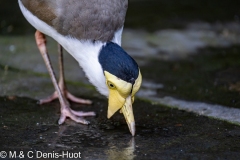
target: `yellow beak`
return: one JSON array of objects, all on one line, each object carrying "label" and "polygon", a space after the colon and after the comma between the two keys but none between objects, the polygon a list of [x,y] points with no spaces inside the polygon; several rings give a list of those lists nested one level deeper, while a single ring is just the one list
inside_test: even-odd
[{"label": "yellow beak", "polygon": [[128,125],[130,131],[133,137],[135,134],[135,123],[133,111],[132,106],[132,97],[130,96],[128,96],[124,105],[121,109],[121,111],[123,114]]},{"label": "yellow beak", "polygon": [[140,71],[139,70],[139,75],[135,82],[134,86],[130,83],[122,80],[118,78],[110,73],[106,71],[104,71],[106,78],[106,84],[108,85],[109,89],[108,113],[107,117],[110,118],[116,111],[120,110],[121,113],[123,113],[127,123],[130,131],[133,136],[135,135],[135,130],[136,132],[135,125],[134,115],[133,113],[132,104],[134,101],[134,96],[141,86],[142,78]]},{"label": "yellow beak", "polygon": [[111,90],[109,96],[108,116],[106,117],[110,118],[114,113],[120,109],[120,112],[122,112],[125,118],[128,125],[130,131],[133,136],[135,135],[135,122],[133,113],[132,104],[132,98],[130,94],[126,99],[121,96],[116,90]]}]

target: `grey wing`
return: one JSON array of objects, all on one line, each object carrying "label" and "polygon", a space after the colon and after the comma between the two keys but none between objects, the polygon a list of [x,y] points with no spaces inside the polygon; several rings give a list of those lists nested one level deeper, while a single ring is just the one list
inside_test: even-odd
[{"label": "grey wing", "polygon": [[128,0],[40,0],[36,1],[30,0],[22,0],[23,4],[27,8],[36,16],[54,28],[60,33],[64,35],[68,35],[81,40],[86,40],[86,39],[103,41],[104,42],[112,40],[116,31],[123,27],[125,19],[127,9],[128,5]]}]

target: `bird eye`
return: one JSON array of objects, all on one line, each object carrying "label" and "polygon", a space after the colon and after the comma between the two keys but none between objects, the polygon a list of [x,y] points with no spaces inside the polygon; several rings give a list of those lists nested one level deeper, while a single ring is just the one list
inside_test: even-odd
[{"label": "bird eye", "polygon": [[108,82],[109,87],[111,88],[115,88],[115,86],[110,82]]}]

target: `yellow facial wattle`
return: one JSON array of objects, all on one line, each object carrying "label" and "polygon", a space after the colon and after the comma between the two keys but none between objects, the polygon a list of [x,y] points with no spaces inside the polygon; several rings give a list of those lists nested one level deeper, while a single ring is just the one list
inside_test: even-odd
[{"label": "yellow facial wattle", "polygon": [[106,79],[106,83],[109,89],[108,113],[107,116],[109,119],[116,111],[120,110],[123,113],[131,133],[132,133],[133,136],[135,133],[135,124],[133,111],[132,106],[133,101],[134,103],[134,96],[141,86],[142,78],[140,71],[138,77],[135,81],[134,85],[121,79],[110,73],[106,71],[104,71]]}]

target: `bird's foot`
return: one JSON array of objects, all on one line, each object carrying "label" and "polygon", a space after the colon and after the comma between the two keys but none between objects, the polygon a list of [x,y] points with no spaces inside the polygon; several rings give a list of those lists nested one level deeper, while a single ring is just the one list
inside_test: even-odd
[{"label": "bird's foot", "polygon": [[66,106],[68,107],[64,107],[61,111],[61,115],[60,118],[58,122],[60,124],[64,123],[64,122],[66,119],[68,117],[74,121],[78,123],[87,124],[91,123],[83,118],[83,117],[90,116],[94,116],[96,115],[95,112],[89,112],[75,111],[71,109],[69,108],[71,107]]},{"label": "bird's foot", "polygon": [[[92,104],[92,101],[80,98],[77,97],[72,94],[66,90],[64,92],[65,97],[71,101],[76,103],[85,104]],[[44,99],[39,100],[39,104],[49,103],[50,102],[56,99],[58,99],[58,95],[56,91],[53,93],[53,94],[48,97]]]}]

